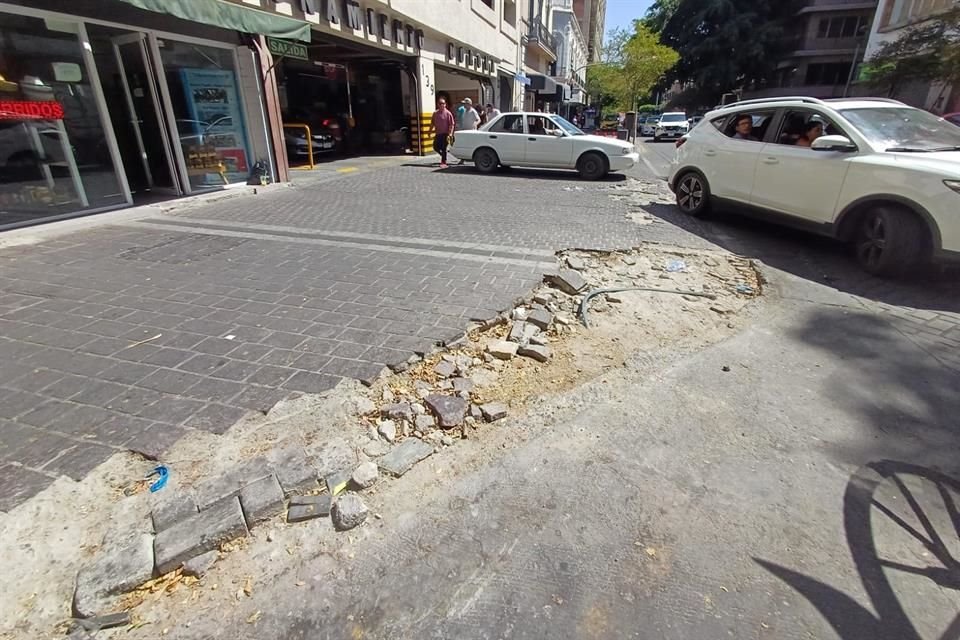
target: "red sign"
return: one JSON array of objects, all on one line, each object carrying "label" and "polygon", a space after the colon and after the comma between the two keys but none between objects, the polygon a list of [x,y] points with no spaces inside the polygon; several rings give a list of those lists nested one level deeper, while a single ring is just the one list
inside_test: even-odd
[{"label": "red sign", "polygon": [[65,117],[62,105],[55,101],[18,101],[0,100],[0,120],[61,120]]}]

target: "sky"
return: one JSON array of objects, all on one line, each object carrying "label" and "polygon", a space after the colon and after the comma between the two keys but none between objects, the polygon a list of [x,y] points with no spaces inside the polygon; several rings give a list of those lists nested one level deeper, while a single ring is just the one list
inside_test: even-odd
[{"label": "sky", "polygon": [[606,5],[606,16],[605,33],[611,29],[617,27],[627,28],[630,27],[632,20],[643,16],[649,7],[653,2],[653,0],[607,0]]}]

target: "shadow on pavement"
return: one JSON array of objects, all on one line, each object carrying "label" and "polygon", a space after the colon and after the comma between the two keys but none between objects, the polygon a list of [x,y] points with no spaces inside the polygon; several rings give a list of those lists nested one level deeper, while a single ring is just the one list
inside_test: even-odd
[{"label": "shadow on pavement", "polygon": [[557,170],[511,167],[486,174],[479,171],[470,163],[462,165],[450,164],[448,168],[441,170],[437,164],[427,164],[423,163],[417,164],[409,163],[401,166],[410,167],[420,167],[432,169],[439,173],[450,175],[456,175],[469,174],[486,178],[510,177],[543,180],[574,181],[586,184],[606,184],[623,182],[627,179],[625,175],[616,173],[611,173],[599,180],[591,181],[581,179],[576,172],[569,170]]},{"label": "shadow on pavement", "polygon": [[809,281],[827,285],[844,292],[893,305],[901,305],[922,309],[960,313],[960,279],[957,268],[931,267],[913,276],[899,280],[880,279],[864,272],[855,261],[848,246],[831,239],[729,213],[719,213],[709,220],[696,219],[682,213],[676,206],[656,203],[644,207],[648,213],[738,254],[759,259],[771,266]]},{"label": "shadow on pavement", "polygon": [[[876,614],[860,604],[852,597],[822,581],[757,557],[754,561],[804,596],[826,619],[842,640],[923,640],[934,637],[923,633],[913,622],[922,621],[927,628],[946,624],[940,640],[954,640],[960,636],[960,615],[952,608],[927,599],[944,595],[949,603],[950,592],[960,590],[960,560],[951,553],[960,538],[960,514],[957,507],[960,482],[940,471],[923,466],[883,459],[861,467],[850,478],[844,495],[843,516],[846,539],[859,578]],[[941,613],[944,620],[929,620],[930,608]]]}]

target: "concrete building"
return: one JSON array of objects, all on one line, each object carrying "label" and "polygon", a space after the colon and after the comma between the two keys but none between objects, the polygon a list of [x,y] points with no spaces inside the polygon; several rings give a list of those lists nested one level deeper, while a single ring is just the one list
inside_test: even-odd
[{"label": "concrete building", "polygon": [[863,59],[878,0],[807,0],[806,4],[798,13],[794,28],[789,36],[791,51],[778,62],[776,75],[767,85],[748,88],[742,95],[743,99],[790,95],[807,95],[822,98],[841,97],[861,90],[851,84]]},{"label": "concrete building", "polygon": [[523,73],[524,94],[521,104],[525,110],[555,110],[562,101],[562,94],[558,94],[557,82],[553,79],[557,57],[556,43],[549,27],[549,7],[548,0],[525,0],[525,11],[521,21],[524,31],[521,50]]},{"label": "concrete building", "polygon": [[585,90],[585,75],[589,60],[589,55],[587,43],[574,12],[574,0],[550,0],[550,26],[556,48],[557,56],[554,72],[554,78],[562,95],[561,106],[561,113],[567,117],[587,104],[587,96]]},{"label": "concrete building", "polygon": [[436,2],[411,0],[0,0],[0,229],[211,191],[261,179],[286,181],[290,164],[305,163],[318,153],[429,153],[434,141],[427,125],[440,95],[455,103],[469,96],[476,104],[493,103],[506,110],[523,105],[525,83],[537,81],[555,97],[551,70],[556,57],[541,0],[463,0]]},{"label": "concrete building", "polygon": [[[945,11],[960,4],[957,0],[881,0],[876,12],[866,47],[866,60],[875,55],[883,43],[896,41],[906,30],[921,25]],[[935,82],[917,82],[899,90],[895,97],[915,106],[940,114],[960,111],[960,89]]]},{"label": "concrete building", "polygon": [[606,0],[574,0],[574,11],[587,44],[589,62],[599,62],[601,57],[605,24],[606,6]]}]

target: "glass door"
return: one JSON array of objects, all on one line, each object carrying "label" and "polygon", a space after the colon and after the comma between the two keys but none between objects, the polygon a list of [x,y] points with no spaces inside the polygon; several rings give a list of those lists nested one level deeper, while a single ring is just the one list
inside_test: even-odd
[{"label": "glass door", "polygon": [[134,33],[111,38],[127,115],[130,153],[137,156],[136,161],[128,164],[128,177],[135,195],[141,195],[146,192],[169,195],[179,195],[184,192],[175,161],[173,144],[169,135],[169,128],[161,100],[156,73],[152,64],[146,34]]}]

